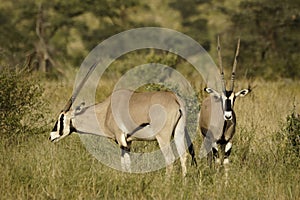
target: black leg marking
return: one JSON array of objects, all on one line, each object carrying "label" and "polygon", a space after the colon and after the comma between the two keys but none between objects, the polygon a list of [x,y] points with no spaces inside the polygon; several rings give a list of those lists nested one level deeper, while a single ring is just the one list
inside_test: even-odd
[{"label": "black leg marking", "polygon": [[233,143],[229,142],[224,146],[224,159],[228,158],[230,156],[232,148],[232,144]]},{"label": "black leg marking", "polygon": [[219,154],[218,149],[217,149],[213,147],[212,148],[214,158],[219,158]]},{"label": "black leg marking", "polygon": [[230,149],[225,152],[224,158],[228,158],[229,157],[231,153],[232,147],[230,147]]}]

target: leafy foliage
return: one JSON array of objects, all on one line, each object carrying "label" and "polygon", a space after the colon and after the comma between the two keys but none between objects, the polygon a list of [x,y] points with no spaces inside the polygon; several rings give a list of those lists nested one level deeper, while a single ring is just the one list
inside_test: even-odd
[{"label": "leafy foliage", "polygon": [[[26,1],[17,0],[13,3],[9,0],[2,0],[0,7],[0,20],[1,24],[0,31],[0,64],[14,66],[24,62],[26,56],[25,64],[37,70],[45,72],[51,71],[57,74],[65,73],[63,66],[69,65],[78,66],[89,51],[103,40],[119,32],[133,28],[147,26],[161,26],[168,27],[169,21],[174,21],[175,26],[169,25],[174,29],[182,32],[195,39],[209,52],[216,44],[216,36],[221,35],[222,46],[225,63],[232,62],[232,54],[237,38],[241,37],[241,46],[239,66],[240,74],[247,73],[251,76],[260,76],[264,78],[274,79],[282,77],[296,79],[300,78],[299,53],[298,49],[299,45],[300,5],[299,1],[289,0],[284,1],[258,0],[220,1],[212,0],[166,0],[161,2],[161,6],[156,3],[147,3],[135,0],[120,1],[116,0],[105,0],[100,2],[72,0],[68,1],[38,1],[34,0]],[[210,51],[215,55],[215,49]]]},{"label": "leafy foliage", "polygon": [[27,135],[42,133],[45,131],[46,124],[45,119],[45,115],[48,112],[46,108],[46,101],[42,99],[43,89],[38,83],[37,81],[31,78],[28,78],[28,72],[25,71],[17,72],[11,69],[6,68],[1,70],[0,77],[1,82],[0,87],[0,120],[1,138],[15,139],[14,136]]},{"label": "leafy foliage", "polygon": [[[0,8],[0,18],[1,24],[6,24],[0,27],[0,32],[2,36],[9,36],[7,37],[0,37],[0,48],[3,52],[1,56],[1,60],[6,62],[0,64],[9,63],[14,66],[23,62],[27,56],[26,65],[45,72],[55,69],[57,71],[62,72],[60,62],[68,60],[73,65],[79,65],[86,53],[86,49],[90,50],[92,48],[105,38],[131,27],[133,23],[127,17],[127,13],[130,8],[135,7],[139,2],[135,0],[123,1],[111,0],[101,1],[101,3],[97,3],[90,1],[80,1],[76,0],[64,1],[25,1],[16,0],[12,5],[11,1],[4,0]],[[79,52],[77,47],[81,47]]]},{"label": "leafy foliage", "polygon": [[273,142],[278,145],[277,146],[276,150],[277,160],[287,166],[290,165],[294,167],[295,165],[299,165],[300,157],[300,118],[299,114],[297,114],[295,106],[294,109],[287,115],[285,120],[280,130],[276,132],[276,133],[273,138]]},{"label": "leafy foliage", "polygon": [[170,7],[175,8],[173,9],[178,10],[181,15],[182,18],[181,23],[183,27],[183,32],[191,37],[197,41],[208,51],[210,50],[210,42],[208,38],[208,30],[207,19],[204,18],[199,15],[200,14],[198,10],[197,9],[198,6],[210,2],[210,0],[201,0],[197,1],[191,0],[172,0],[170,3]]},{"label": "leafy foliage", "polygon": [[298,156],[299,158],[300,154],[300,116],[294,111],[289,115],[287,116],[286,121],[286,125],[284,129],[284,130],[286,134],[287,147],[289,152],[294,154]]},{"label": "leafy foliage", "polygon": [[231,11],[231,19],[233,24],[229,31],[230,37],[231,39],[233,34],[235,37],[240,36],[242,40],[241,57],[244,68],[249,69],[251,74],[260,74],[264,77],[268,78],[285,77],[296,78],[300,76],[299,53],[298,49],[300,42],[299,36],[300,32],[299,26],[300,26],[300,3],[291,0],[283,1],[278,0],[274,1],[267,0],[259,1],[255,1],[241,1],[238,10]]}]

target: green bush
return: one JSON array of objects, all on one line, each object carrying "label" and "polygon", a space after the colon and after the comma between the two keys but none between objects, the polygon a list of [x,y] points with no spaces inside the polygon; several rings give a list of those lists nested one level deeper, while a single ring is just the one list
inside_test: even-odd
[{"label": "green bush", "polygon": [[6,67],[0,71],[0,111],[0,130],[1,128],[0,137],[3,139],[7,139],[11,142],[13,141],[17,142],[21,141],[17,138],[27,138],[23,136],[29,136],[35,134],[42,133],[46,126],[45,115],[48,111],[46,109],[46,102],[42,99],[42,95],[44,90],[38,82],[38,80],[33,78],[34,76],[25,70],[21,71],[17,71],[14,69]]},{"label": "green bush", "polygon": [[294,111],[289,115],[287,116],[286,121],[286,125],[285,130],[287,134],[287,143],[288,147],[291,152],[291,153],[295,153],[295,154],[300,156],[300,116]]},{"label": "green bush", "polygon": [[284,164],[288,164],[288,163],[292,164],[299,161],[300,155],[300,118],[299,114],[296,113],[295,108],[288,116],[287,114],[286,120],[283,125],[282,129],[276,134],[275,140],[277,143],[278,159],[283,159]]}]

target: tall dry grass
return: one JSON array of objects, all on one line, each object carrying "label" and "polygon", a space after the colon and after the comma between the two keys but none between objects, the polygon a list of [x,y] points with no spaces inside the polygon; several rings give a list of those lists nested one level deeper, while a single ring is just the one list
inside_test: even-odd
[{"label": "tall dry grass", "polygon": [[[208,169],[205,159],[197,159],[199,166],[188,166],[188,176],[182,180],[179,161],[175,161],[175,169],[170,178],[166,178],[164,169],[146,174],[130,174],[119,172],[104,165],[90,155],[82,144],[78,136],[74,134],[56,144],[52,144],[48,140],[49,133],[44,133],[13,146],[4,145],[0,140],[0,193],[1,199],[144,199],[298,199],[300,195],[300,160],[295,157],[290,159],[285,157],[283,139],[277,136],[282,134],[286,116],[291,113],[294,104],[298,113],[300,112],[300,82],[286,81],[269,82],[258,80],[253,83],[256,87],[249,96],[237,100],[235,107],[237,118],[237,129],[233,144],[233,151],[231,155],[231,167],[229,173],[229,183],[225,185],[225,176],[221,169]],[[46,88],[45,96],[49,99],[49,106],[52,111],[49,122],[53,122],[56,116],[71,94],[73,81],[64,81],[59,83],[54,82],[45,82]],[[199,133],[195,141],[196,152],[198,155],[201,142]],[[238,81],[237,88],[247,87],[247,81]],[[105,93],[109,93],[110,88],[113,83],[109,82],[106,86],[104,82]],[[74,80],[74,77],[69,77],[68,80]]]}]

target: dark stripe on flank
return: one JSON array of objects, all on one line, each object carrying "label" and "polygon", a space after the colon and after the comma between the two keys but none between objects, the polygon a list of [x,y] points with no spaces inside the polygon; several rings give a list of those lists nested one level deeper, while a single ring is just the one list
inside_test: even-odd
[{"label": "dark stripe on flank", "polygon": [[133,136],[131,135],[135,135],[133,134],[140,130],[144,128],[149,125],[151,124],[149,123],[143,123],[141,124],[130,133],[127,134],[128,137]]},{"label": "dark stripe on flank", "polygon": [[69,134],[74,133],[72,132],[77,132],[76,128],[73,126],[72,121],[71,119],[70,123],[70,127]]},{"label": "dark stripe on flank", "polygon": [[63,129],[64,127],[63,126],[64,122],[63,124],[64,120],[64,114],[61,114],[61,116],[59,120],[60,121],[59,124],[60,122],[59,131],[59,135],[62,136],[63,134]]}]

